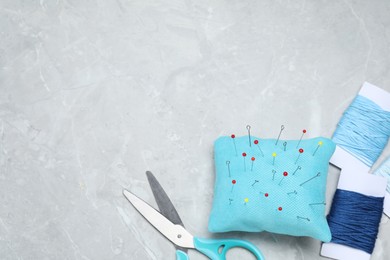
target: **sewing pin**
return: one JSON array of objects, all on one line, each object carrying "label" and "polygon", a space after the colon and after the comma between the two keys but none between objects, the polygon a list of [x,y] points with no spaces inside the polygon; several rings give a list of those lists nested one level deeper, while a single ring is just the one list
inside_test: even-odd
[{"label": "sewing pin", "polygon": [[246,171],[246,166],[245,157],[248,155],[244,152],[242,153],[244,164],[244,171]]},{"label": "sewing pin", "polygon": [[303,137],[306,132],[306,131],[304,128],[302,131],[302,134],[296,147],[297,149]]},{"label": "sewing pin", "polygon": [[260,151],[262,155],[263,158],[264,156],[264,154],[262,150],[259,145],[259,141],[258,140],[254,140],[254,144],[257,146]]},{"label": "sewing pin", "polygon": [[300,155],[305,151],[301,148],[300,147],[298,156],[295,162],[296,165],[297,163],[297,162],[300,157]]},{"label": "sewing pin", "polygon": [[310,222],[310,219],[308,218],[297,216],[297,219],[302,219],[306,220]]},{"label": "sewing pin", "polygon": [[296,196],[297,192],[296,190],[295,190],[291,192],[286,193],[288,194],[286,195],[295,194]]},{"label": "sewing pin", "polygon": [[282,207],[278,207],[278,210],[281,211],[282,211]]},{"label": "sewing pin", "polygon": [[272,170],[273,175],[273,179],[271,180],[274,180],[275,175],[276,171],[274,170]]},{"label": "sewing pin", "polygon": [[246,205],[248,203],[249,199],[247,198],[245,198],[244,201],[244,205]]},{"label": "sewing pin", "polygon": [[230,161],[226,161],[226,164],[228,169],[228,173],[229,177],[231,177],[230,170]]},{"label": "sewing pin", "polygon": [[235,140],[235,134],[232,134],[231,136],[234,146],[236,157],[237,155],[237,150]]},{"label": "sewing pin", "polygon": [[324,142],[320,141],[319,140],[317,148],[315,150],[312,155],[314,156],[317,151],[319,148],[319,147],[323,145],[323,143]]},{"label": "sewing pin", "polygon": [[229,204],[230,206],[232,202],[233,200],[234,199],[229,198]]},{"label": "sewing pin", "polygon": [[318,203],[311,203],[308,205],[326,205],[326,203],[325,202],[322,202]]},{"label": "sewing pin", "polygon": [[253,187],[255,184],[259,182],[258,180],[254,180],[254,182],[251,186]]},{"label": "sewing pin", "polygon": [[253,171],[253,166],[255,159],[255,157],[252,157],[251,160],[252,161],[251,166],[251,171]]},{"label": "sewing pin", "polygon": [[279,186],[281,184],[284,178],[288,176],[288,172],[284,171],[286,172],[283,172],[283,176],[280,182],[279,181]]},{"label": "sewing pin", "polygon": [[251,126],[249,125],[247,125],[246,128],[248,132],[249,145],[251,148],[251,137],[250,132]]},{"label": "sewing pin", "polygon": [[301,186],[306,183],[310,181],[315,178],[319,177],[321,174],[319,171],[315,176],[300,184],[300,186]]},{"label": "sewing pin", "polygon": [[270,195],[268,193],[260,192],[258,193],[263,194],[264,194],[265,197],[268,197]]},{"label": "sewing pin", "polygon": [[285,152],[286,150],[287,142],[286,141],[283,143],[284,149]]},{"label": "sewing pin", "polygon": [[231,191],[232,193],[235,183],[236,185],[236,180],[232,180],[232,186]]},{"label": "sewing pin", "polygon": [[284,129],[284,125],[281,125],[281,129],[277,139],[275,143],[276,146],[280,138],[281,134]]},{"label": "sewing pin", "polygon": [[272,153],[273,159],[273,164],[274,166],[275,158],[275,157],[278,155],[274,152]]},{"label": "sewing pin", "polygon": [[294,174],[299,170],[301,170],[301,166],[297,166],[296,170],[294,171],[292,175],[296,175]]}]

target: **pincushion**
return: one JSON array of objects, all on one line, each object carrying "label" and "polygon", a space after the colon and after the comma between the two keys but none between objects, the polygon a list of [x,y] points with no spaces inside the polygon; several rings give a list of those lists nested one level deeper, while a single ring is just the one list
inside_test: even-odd
[{"label": "pincushion", "polygon": [[325,202],[326,184],[329,160],[335,149],[335,144],[329,139],[323,137],[299,141],[287,141],[271,139],[265,139],[242,137],[238,138],[233,137],[221,137],[215,141],[215,156],[216,178],[213,203],[209,221],[209,232],[241,231],[256,232],[265,231],[296,236],[309,236],[324,241],[330,241],[331,235],[325,215]]}]

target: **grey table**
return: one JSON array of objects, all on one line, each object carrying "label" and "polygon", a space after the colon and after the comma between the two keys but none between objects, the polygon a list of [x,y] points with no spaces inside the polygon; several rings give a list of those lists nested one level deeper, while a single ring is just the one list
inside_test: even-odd
[{"label": "grey table", "polygon": [[[385,0],[371,1],[175,1],[77,1],[25,1],[1,0],[0,8],[0,259],[174,259],[174,247],[147,223],[122,196],[122,187],[128,188],[156,207],[144,173],[147,169],[153,171],[172,199],[188,229],[199,236],[212,237],[206,228],[211,207],[214,181],[213,156],[213,142],[220,135],[245,135],[247,123],[252,126],[252,135],[264,138],[276,138],[281,124],[286,126],[283,139],[298,139],[303,128],[308,130],[308,137],[322,136],[331,137],[343,112],[355,96],[364,80],[390,91],[390,2]],[[310,238],[298,238],[268,233],[233,233],[224,235],[247,239],[258,245],[268,259],[319,259],[320,242]],[[388,219],[383,217],[373,259],[390,259],[390,225]],[[327,198],[329,203],[336,187],[339,171],[330,167]],[[232,250],[231,258],[251,259],[243,250]],[[373,169],[390,154],[389,146]],[[190,252],[191,259],[205,259],[201,254]]]}]

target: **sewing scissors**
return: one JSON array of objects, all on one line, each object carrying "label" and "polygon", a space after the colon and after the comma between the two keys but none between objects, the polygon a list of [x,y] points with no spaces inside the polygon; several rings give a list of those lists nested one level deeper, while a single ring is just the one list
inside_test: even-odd
[{"label": "sewing scissors", "polygon": [[226,254],[229,249],[236,247],[241,247],[251,252],[259,260],[265,260],[259,249],[251,243],[243,240],[233,239],[206,239],[195,237],[188,232],[184,227],[184,225],[171,201],[157,180],[151,172],[147,170],[146,174],[154,196],[160,211],[160,212],[132,193],[124,189],[123,194],[144,218],[150,222],[155,228],[175,245],[176,251],[176,260],[188,260],[189,258],[187,253],[188,249],[195,249],[211,259],[226,259]]}]

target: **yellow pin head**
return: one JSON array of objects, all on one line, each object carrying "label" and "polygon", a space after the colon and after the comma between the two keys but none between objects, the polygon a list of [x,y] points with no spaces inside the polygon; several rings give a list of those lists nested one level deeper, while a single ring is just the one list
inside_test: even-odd
[{"label": "yellow pin head", "polygon": [[274,151],[272,154],[273,157],[276,157],[277,155]]},{"label": "yellow pin head", "polygon": [[244,201],[246,203],[250,200],[247,198],[245,198]]},{"label": "yellow pin head", "polygon": [[318,143],[319,146],[322,146],[323,144],[322,140],[321,142],[320,140]]}]

